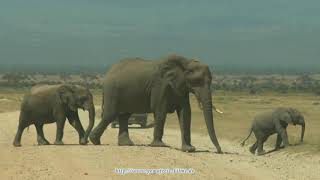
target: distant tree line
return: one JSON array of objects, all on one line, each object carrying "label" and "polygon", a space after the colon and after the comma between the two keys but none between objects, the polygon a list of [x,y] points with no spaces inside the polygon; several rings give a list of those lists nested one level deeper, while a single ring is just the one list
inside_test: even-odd
[{"label": "distant tree line", "polygon": [[[213,75],[212,86],[214,90],[218,90],[238,92],[246,92],[252,94],[257,94],[267,92],[287,93],[292,92],[302,92],[313,93],[320,96],[320,77],[315,76],[308,74],[304,74],[302,75],[288,76],[278,75],[259,75],[255,76],[251,75]],[[25,73],[7,73],[0,75],[0,87],[28,88],[37,84],[58,84],[65,83],[82,85],[94,89],[101,89],[102,87],[101,81],[104,74],[92,73],[87,72],[74,75],[75,74],[62,73],[53,75],[34,73],[29,74]]]},{"label": "distant tree line", "polygon": [[65,83],[84,86],[95,89],[101,88],[100,78],[101,80],[102,76],[101,74],[85,73],[83,73],[75,75],[64,73],[54,75],[52,74],[42,74],[36,73],[32,74],[20,73],[7,73],[0,75],[0,87],[22,88],[29,88],[35,85],[42,84],[47,84],[51,85]]},{"label": "distant tree line", "polygon": [[[243,64],[244,65],[225,65],[217,64],[215,65],[209,65],[211,71],[218,75],[269,75],[274,74],[289,75],[316,74],[320,74],[320,68],[316,66],[312,67],[300,67],[268,66],[264,67],[256,65],[251,65],[251,66]],[[94,74],[96,73],[101,74],[105,73],[107,69],[111,68],[111,64],[101,65],[102,64],[80,65],[20,65],[22,64],[8,65],[0,64],[0,74],[9,73],[19,73],[34,74],[38,73],[51,75],[64,73],[65,74],[79,74],[84,72],[87,73]]]},{"label": "distant tree line", "polygon": [[283,93],[283,94],[291,92],[300,92],[313,93],[320,96],[320,79],[313,78],[311,75],[305,74],[304,75],[294,76],[279,76],[273,75],[275,76],[237,76],[233,77],[229,76],[219,76],[213,80],[212,85],[215,90],[231,91],[240,92],[238,91],[247,92],[253,94],[257,94],[265,92],[272,92]]},{"label": "distant tree line", "polygon": [[319,74],[320,72],[320,67],[315,66],[313,67],[295,67],[275,66],[276,67],[271,66],[267,66],[265,67],[256,65],[256,66],[250,65],[252,66],[240,65],[242,66],[236,65],[211,65],[209,66],[211,70],[211,71],[218,75],[270,75],[274,74],[289,75],[293,75],[314,74]]}]

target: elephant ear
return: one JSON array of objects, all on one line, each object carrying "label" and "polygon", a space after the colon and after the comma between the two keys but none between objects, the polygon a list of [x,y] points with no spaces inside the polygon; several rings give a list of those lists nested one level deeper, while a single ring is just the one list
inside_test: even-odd
[{"label": "elephant ear", "polygon": [[166,81],[176,94],[183,96],[187,91],[185,75],[185,64],[187,63],[187,59],[181,56],[173,55],[167,57],[161,65],[160,68],[162,80],[163,79]]},{"label": "elephant ear", "polygon": [[61,103],[68,106],[71,111],[77,111],[76,99],[74,93],[74,91],[75,87],[70,85],[60,85],[62,86],[58,88],[58,98],[59,98]]},{"label": "elephant ear", "polygon": [[285,111],[281,112],[280,117],[280,121],[284,122],[288,124],[292,124],[295,125],[294,118],[293,119],[293,114],[292,114],[293,112],[291,108],[287,108],[289,109],[285,109],[283,110]]},{"label": "elephant ear", "polygon": [[291,108],[288,108],[288,112],[290,115],[292,120],[292,124],[295,125],[300,122],[299,121],[301,115],[299,111],[295,109]]}]

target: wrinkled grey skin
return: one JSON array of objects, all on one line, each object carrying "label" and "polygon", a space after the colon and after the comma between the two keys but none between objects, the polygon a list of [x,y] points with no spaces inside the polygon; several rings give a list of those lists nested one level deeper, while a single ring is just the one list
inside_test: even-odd
[{"label": "wrinkled grey skin", "polygon": [[168,113],[176,112],[178,116],[180,126],[182,143],[182,151],[190,152],[195,151],[195,147],[191,145],[190,131],[191,113],[189,98],[189,93],[194,93],[203,108],[204,117],[209,135],[218,152],[222,152],[215,133],[213,121],[211,85],[212,78],[208,66],[197,61],[180,56],[172,55],[159,60],[150,61],[139,58],[126,59],[117,64],[113,65],[106,75],[103,82],[103,104],[102,120],[94,129],[90,135],[91,142],[96,145],[100,144],[100,138],[107,127],[114,119],[119,118],[119,126],[118,145],[134,145],[129,137],[128,128],[128,118],[133,113],[154,113],[155,124],[152,145],[157,147],[166,146],[162,139],[165,121]]},{"label": "wrinkled grey skin", "polygon": [[[251,130],[249,136],[241,143],[242,147],[245,143],[245,142],[250,136],[253,131],[257,140],[250,148],[250,152],[254,155],[257,148],[257,154],[262,155],[266,153],[263,149],[263,143],[267,140],[270,135],[277,133],[277,138],[275,146],[275,150],[289,146],[289,143],[286,129],[288,124],[299,125],[302,127],[301,132],[300,142],[302,144],[305,130],[305,123],[303,115],[297,110],[292,108],[278,108],[273,111],[264,113],[256,116],[252,124]],[[280,144],[283,143],[283,146]]]},{"label": "wrinkled grey skin", "polygon": [[[25,95],[22,102],[18,128],[13,144],[15,146],[21,146],[21,137],[24,129],[34,123],[37,133],[37,140],[39,145],[46,145],[51,144],[44,138],[43,125],[56,122],[57,127],[55,144],[62,145],[63,131],[66,118],[67,118],[69,122],[77,131],[79,135],[79,143],[83,145],[88,144],[88,137],[94,125],[95,111],[92,95],[89,90],[84,87],[64,84],[62,85],[42,85],[36,86],[31,89],[31,92]],[[78,116],[78,108],[89,111],[89,124],[85,132],[84,130]]]},{"label": "wrinkled grey skin", "polygon": [[[212,108],[214,111],[220,114],[223,114],[223,110],[222,112],[221,110],[217,108],[213,105]],[[198,101],[198,107],[202,110],[203,110],[202,107],[201,103]]]}]

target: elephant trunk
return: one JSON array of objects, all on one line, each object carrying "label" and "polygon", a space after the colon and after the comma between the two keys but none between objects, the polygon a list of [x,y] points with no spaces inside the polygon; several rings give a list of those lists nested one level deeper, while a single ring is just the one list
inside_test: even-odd
[{"label": "elephant trunk", "polygon": [[[223,114],[223,111],[222,111],[218,109],[214,106],[212,106],[212,109],[216,112],[222,114]],[[202,108],[201,101],[200,103],[199,98],[197,98],[198,105],[199,109],[203,110]]]},{"label": "elephant trunk", "polygon": [[305,131],[305,122],[301,123],[301,136],[300,141],[302,144],[303,140]]},{"label": "elephant trunk", "polygon": [[87,129],[86,129],[84,137],[87,142],[87,140],[89,135],[94,125],[95,117],[95,108],[93,102],[90,106],[89,110],[88,108],[89,114],[89,123]]},{"label": "elephant trunk", "polygon": [[213,114],[212,109],[213,105],[212,104],[212,100],[210,88],[201,88],[198,94],[198,97],[200,101],[203,106],[202,110],[203,110],[204,117],[209,135],[212,142],[215,146],[217,150],[218,153],[222,153],[221,148],[217,139],[214,127],[213,118]]}]

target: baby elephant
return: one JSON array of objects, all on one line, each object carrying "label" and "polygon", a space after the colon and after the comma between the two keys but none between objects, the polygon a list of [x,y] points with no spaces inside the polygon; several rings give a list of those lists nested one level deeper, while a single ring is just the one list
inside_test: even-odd
[{"label": "baby elephant", "polygon": [[[39,145],[46,145],[50,143],[45,139],[43,131],[43,125],[56,122],[57,127],[55,144],[62,145],[63,131],[66,118],[67,118],[69,122],[77,131],[79,135],[79,143],[83,145],[87,144],[88,142],[87,138],[94,125],[95,114],[95,110],[93,102],[93,97],[89,90],[85,87],[64,84],[62,85],[41,85],[33,87],[30,92],[24,96],[21,106],[18,129],[13,144],[15,146],[21,146],[20,142],[23,130],[31,124],[35,125],[37,133],[37,140]],[[85,132],[84,130],[78,116],[78,108],[89,111],[89,124]]]},{"label": "baby elephant", "polygon": [[[250,152],[254,155],[257,148],[257,155],[262,155],[266,153],[263,149],[263,144],[268,138],[271,134],[278,133],[277,138],[275,146],[275,150],[279,149],[283,147],[287,147],[289,145],[287,133],[286,129],[289,124],[297,125],[301,125],[302,128],[300,141],[302,144],[305,130],[305,123],[303,115],[295,109],[291,108],[278,108],[273,111],[261,114],[256,116],[252,124],[250,133],[248,137],[241,143],[242,147],[250,136],[253,131],[257,140],[250,148]],[[279,146],[283,143],[282,147]]]}]

